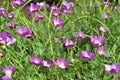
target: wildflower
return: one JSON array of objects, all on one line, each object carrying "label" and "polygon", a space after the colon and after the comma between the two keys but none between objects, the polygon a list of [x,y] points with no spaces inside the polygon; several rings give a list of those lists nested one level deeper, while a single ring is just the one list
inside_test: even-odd
[{"label": "wildflower", "polygon": [[112,74],[116,74],[120,72],[120,64],[116,63],[115,64],[109,65],[105,65],[105,70],[111,73]]},{"label": "wildflower", "polygon": [[106,43],[103,36],[91,36],[91,42],[93,46],[97,48],[102,46],[106,44]]},{"label": "wildflower", "polygon": [[67,1],[62,4],[62,8],[63,10],[66,9],[68,10],[74,7],[74,3],[72,2]]},{"label": "wildflower", "polygon": [[2,35],[6,37],[11,37],[12,36],[11,33],[7,32],[3,32]]},{"label": "wildflower", "polygon": [[42,14],[37,14],[36,19],[35,17],[34,21],[37,22],[40,20],[44,19],[44,15]]},{"label": "wildflower", "polygon": [[31,28],[19,27],[17,31],[17,32],[20,36],[28,38],[32,38],[34,34],[30,29]]},{"label": "wildflower", "polygon": [[5,9],[4,8],[0,8],[0,16],[4,15],[5,11]]},{"label": "wildflower", "polygon": [[[12,38],[10,33],[8,32],[4,32],[1,34],[2,38],[0,38],[4,40],[0,40],[3,41],[3,44],[8,44],[6,45],[13,46],[15,44],[16,40],[15,38]],[[3,38],[4,38],[5,39],[3,39]]]},{"label": "wildflower", "polygon": [[17,24],[14,22],[10,22],[8,25],[9,28],[11,29],[16,28]]},{"label": "wildflower", "polygon": [[72,40],[68,39],[64,41],[64,45],[68,48],[70,48],[74,47],[77,43],[78,42],[72,42]]},{"label": "wildflower", "polygon": [[103,16],[106,20],[107,19],[109,18],[109,14],[106,12],[104,12]]},{"label": "wildflower", "polygon": [[12,13],[7,13],[6,16],[10,19],[14,18],[14,14]]},{"label": "wildflower", "polygon": [[22,6],[27,0],[12,0],[12,5],[16,7]]},{"label": "wildflower", "polygon": [[120,80],[120,77],[118,77],[118,80]]},{"label": "wildflower", "polygon": [[105,49],[106,48],[100,47],[97,49],[98,53],[98,54],[103,55],[107,53],[107,50]]},{"label": "wildflower", "polygon": [[7,43],[5,43],[9,46],[13,46],[16,42],[16,38],[7,38]]},{"label": "wildflower", "polygon": [[86,36],[83,32],[79,32],[75,34],[75,35],[78,40],[82,40],[86,38]]},{"label": "wildflower", "polygon": [[27,11],[28,9],[29,11],[35,13],[36,11],[37,13],[40,8],[40,5],[35,4],[37,5],[33,4],[35,3],[31,3],[30,6],[27,7]]},{"label": "wildflower", "polygon": [[44,67],[48,68],[53,66],[53,61],[52,60],[48,60],[48,61],[43,60],[42,62]]},{"label": "wildflower", "polygon": [[68,60],[58,59],[56,60],[56,64],[59,68],[66,69],[68,66]]},{"label": "wildflower", "polygon": [[42,58],[32,57],[30,60],[31,63],[37,66],[41,65],[43,60]]},{"label": "wildflower", "polygon": [[11,76],[4,76],[3,75],[2,80],[12,80]]},{"label": "wildflower", "polygon": [[35,3],[40,6],[40,9],[44,10],[42,9],[46,8],[46,6],[45,2],[43,2],[37,3],[39,2]]},{"label": "wildflower", "polygon": [[108,27],[106,30],[105,28],[101,26],[99,29],[99,31],[105,34],[107,34],[109,30]]},{"label": "wildflower", "polygon": [[94,9],[97,9],[98,8],[98,4],[94,4]]},{"label": "wildflower", "polygon": [[9,66],[11,67],[6,67],[3,69],[4,71],[5,76],[10,76],[15,73],[15,67],[13,66]]},{"label": "wildflower", "polygon": [[52,23],[57,27],[59,27],[63,25],[64,21],[64,20],[57,17],[54,17],[54,20],[53,18]]},{"label": "wildflower", "polygon": [[2,45],[6,43],[6,37],[4,35],[0,34],[0,45]]},{"label": "wildflower", "polygon": [[73,11],[71,10],[64,10],[64,14],[68,15],[73,14]]},{"label": "wildflower", "polygon": [[88,61],[93,60],[95,56],[95,54],[88,50],[84,51],[83,50],[80,54],[80,57]]}]

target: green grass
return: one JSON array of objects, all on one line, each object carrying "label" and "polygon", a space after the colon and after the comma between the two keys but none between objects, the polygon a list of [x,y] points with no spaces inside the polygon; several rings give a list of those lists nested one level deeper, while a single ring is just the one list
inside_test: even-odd
[{"label": "green grass", "polygon": [[[0,33],[7,31],[11,33],[13,37],[15,37],[17,40],[16,44],[13,46],[0,47],[1,52],[5,52],[5,56],[2,58],[0,58],[0,68],[1,68],[12,65],[16,67],[16,71],[14,75],[12,76],[13,80],[115,80],[119,77],[120,73],[119,73],[115,75],[110,74],[104,70],[104,65],[107,64],[120,63],[120,33],[120,15],[119,17],[120,12],[116,12],[111,9],[104,8],[101,6],[96,10],[93,9],[93,4],[97,3],[100,5],[104,3],[100,1],[99,0],[95,2],[91,0],[79,0],[75,0],[75,7],[73,8],[74,14],[72,15],[66,16],[68,15],[62,15],[61,18],[65,20],[65,24],[61,27],[65,29],[64,30],[63,32],[58,32],[55,27],[51,22],[51,20],[53,17],[49,11],[49,13],[45,10],[39,12],[45,15],[45,19],[41,21],[38,23],[33,22],[32,20],[28,20],[21,11],[21,8],[17,9],[13,9],[13,10],[15,14],[15,18],[11,19],[14,21],[18,24],[17,28],[12,30],[8,28],[7,24],[11,21],[11,20],[8,20],[5,16],[1,16],[0,19]],[[75,32],[79,32],[81,31],[85,33],[85,34],[89,36],[94,35],[102,35],[98,30],[100,26],[105,26],[103,27],[109,28],[110,32],[108,34],[104,35],[107,43],[104,47],[108,50],[107,55],[111,55],[111,59],[104,56],[99,56],[97,52],[93,47],[90,42],[90,37],[89,37],[84,41],[79,41],[74,37]],[[43,66],[37,67],[31,64],[29,61],[32,56],[36,56],[41,57],[46,60],[52,60],[55,62],[57,58],[68,59],[69,61],[69,67],[65,70],[57,68],[56,66],[52,67],[48,69],[44,68]],[[30,27],[32,31],[33,31],[35,35],[32,39],[21,38],[16,32],[16,31],[20,25],[21,26]],[[77,41],[78,43],[74,48],[67,50],[64,46],[64,44],[59,44],[55,42],[54,38],[63,38],[64,41],[68,38],[72,39],[73,41]],[[79,55],[82,50],[90,50],[95,53],[96,56],[94,60],[87,62],[85,60],[81,59]],[[108,20],[103,19],[103,13],[105,12],[109,12],[110,16]],[[75,59],[75,60],[74,64],[71,64],[70,61],[71,59]],[[0,74],[0,78],[1,77],[5,74]],[[3,7],[2,4],[1,7]],[[94,15],[89,15],[92,14]]]}]

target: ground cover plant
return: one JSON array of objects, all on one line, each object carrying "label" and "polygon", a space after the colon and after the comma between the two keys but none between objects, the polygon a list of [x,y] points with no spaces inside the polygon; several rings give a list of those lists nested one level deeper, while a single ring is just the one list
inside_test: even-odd
[{"label": "ground cover plant", "polygon": [[105,0],[65,0],[55,3],[37,2],[30,2],[33,0],[11,0],[5,1],[0,2],[0,60],[0,80],[120,80],[120,43],[119,45],[120,39],[120,15],[119,17],[120,11],[119,2],[116,0],[117,2]]}]

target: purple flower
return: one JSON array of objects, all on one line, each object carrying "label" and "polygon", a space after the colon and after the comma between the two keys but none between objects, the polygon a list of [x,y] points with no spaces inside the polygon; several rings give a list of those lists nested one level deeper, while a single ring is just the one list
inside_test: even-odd
[{"label": "purple flower", "polygon": [[17,31],[17,32],[20,36],[28,38],[32,38],[34,34],[30,29],[31,28],[19,27]]},{"label": "purple flower", "polygon": [[118,77],[118,80],[120,80],[120,77]]},{"label": "purple flower", "polygon": [[74,3],[72,2],[66,2],[68,1],[64,2],[62,5],[62,9],[64,10],[65,9],[69,10],[67,9],[70,9],[74,7]]},{"label": "purple flower", "polygon": [[104,48],[103,47],[99,47],[97,50],[99,55],[103,55],[107,53],[107,50]]},{"label": "purple flower", "polygon": [[3,75],[2,80],[12,80],[11,76],[4,76]]},{"label": "purple flower", "polygon": [[10,19],[14,18],[14,14],[12,13],[7,13],[6,16]]},{"label": "purple flower", "polygon": [[6,43],[6,36],[5,36],[1,34],[0,35],[0,45],[2,45]]},{"label": "purple flower", "polygon": [[109,30],[110,29],[105,29],[105,28],[101,26],[99,29],[99,31],[105,34],[107,34]]},{"label": "purple flower", "polygon": [[103,16],[106,20],[107,19],[109,18],[109,14],[106,12],[104,12]]},{"label": "purple flower", "polygon": [[16,7],[22,6],[27,0],[12,0],[12,5]]},{"label": "purple flower", "polygon": [[104,2],[105,7],[110,8],[111,8],[111,2],[105,1]]},{"label": "purple flower", "polygon": [[16,42],[16,38],[7,38],[7,43],[5,43],[9,46],[13,46]]},{"label": "purple flower", "polygon": [[91,42],[93,46],[97,48],[102,46],[106,44],[105,40],[103,36],[91,36]]},{"label": "purple flower", "polygon": [[53,18],[52,23],[57,27],[59,27],[63,25],[64,21],[64,20],[57,17],[54,17],[54,20]]},{"label": "purple flower", "polygon": [[94,9],[97,9],[98,8],[98,4],[94,4]]},{"label": "purple flower", "polygon": [[46,6],[45,2],[43,2],[37,3],[39,2],[35,3],[40,6],[40,9],[42,9],[46,8]]},{"label": "purple flower", "polygon": [[27,7],[27,9],[31,12],[38,12],[38,11],[40,8],[40,6],[36,4],[36,5],[33,3],[31,3],[30,6]]},{"label": "purple flower", "polygon": [[116,74],[120,72],[120,64],[116,63],[115,64],[109,65],[105,65],[105,70],[111,73],[112,74]]},{"label": "purple flower", "polygon": [[82,40],[86,38],[86,36],[83,32],[79,32],[75,34],[75,35],[78,40]]},{"label": "purple flower", "polygon": [[0,8],[0,16],[4,15],[5,11],[5,9],[4,8]]},{"label": "purple flower", "polygon": [[37,14],[36,19],[35,17],[34,21],[37,22],[40,20],[44,19],[45,16],[42,14]]},{"label": "purple flower", "polygon": [[10,76],[15,73],[15,67],[13,66],[9,66],[11,67],[6,67],[2,70],[4,70],[4,74],[7,76]]},{"label": "purple flower", "polygon": [[68,66],[68,60],[58,59],[56,60],[56,64],[59,68],[66,69]]},{"label": "purple flower", "polygon": [[17,24],[14,22],[10,22],[8,25],[9,28],[12,29],[16,28]]},{"label": "purple flower", "polygon": [[88,61],[93,60],[95,56],[95,54],[88,50],[84,51],[83,50],[80,54],[80,57]]},{"label": "purple flower", "polygon": [[61,11],[59,10],[53,10],[52,13],[53,16],[60,16],[61,15]]},{"label": "purple flower", "polygon": [[11,33],[7,32],[3,32],[2,35],[6,37],[11,37],[12,36]]},{"label": "purple flower", "polygon": [[68,48],[70,48],[74,47],[77,43],[78,42],[72,42],[72,40],[68,39],[64,41],[64,45]]},{"label": "purple flower", "polygon": [[43,60],[42,58],[32,57],[30,60],[31,63],[37,66],[41,65]]},{"label": "purple flower", "polygon": [[73,11],[71,10],[64,10],[64,14],[68,15],[73,14]]},{"label": "purple flower", "polygon": [[42,63],[44,67],[48,68],[53,66],[54,65],[52,60],[48,60],[48,61],[43,60]]}]

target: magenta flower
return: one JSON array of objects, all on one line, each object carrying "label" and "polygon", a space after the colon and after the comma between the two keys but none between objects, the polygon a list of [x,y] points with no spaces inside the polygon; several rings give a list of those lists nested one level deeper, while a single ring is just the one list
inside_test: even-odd
[{"label": "magenta flower", "polygon": [[5,11],[5,9],[4,8],[0,8],[0,16],[4,15]]},{"label": "magenta flower", "polygon": [[105,29],[105,28],[101,26],[99,29],[99,31],[105,34],[107,34],[109,31],[109,29]]},{"label": "magenta flower", "polygon": [[98,8],[98,4],[94,4],[94,9],[97,9]]},{"label": "magenta flower", "polygon": [[103,16],[106,20],[107,19],[109,18],[109,14],[106,12],[104,12]]},{"label": "magenta flower", "polygon": [[6,16],[10,19],[14,18],[14,14],[12,13],[7,13]]},{"label": "magenta flower", "polygon": [[27,7],[27,8],[29,11],[35,13],[33,12],[38,12],[38,11],[40,8],[40,6],[36,4],[36,5],[33,3],[31,3],[30,6]]},{"label": "magenta flower", "polygon": [[83,32],[79,32],[75,34],[75,35],[78,40],[83,40],[87,37],[86,36]]},{"label": "magenta flower", "polygon": [[10,22],[8,25],[9,28],[12,29],[16,28],[17,24],[14,22]]},{"label": "magenta flower", "polygon": [[107,50],[104,48],[103,47],[99,47],[97,50],[99,55],[103,55],[107,53]]},{"label": "magenta flower", "polygon": [[4,76],[3,75],[2,80],[12,80],[11,76]]},{"label": "magenta flower", "polygon": [[19,27],[17,31],[17,32],[20,36],[28,38],[32,38],[34,34],[30,29],[31,28]]},{"label": "magenta flower", "polygon": [[13,66],[9,66],[11,67],[6,67],[3,69],[4,71],[5,76],[10,76],[15,73],[15,67]]},{"label": "magenta flower", "polygon": [[120,77],[118,77],[118,80],[120,80]]},{"label": "magenta flower", "polygon": [[57,67],[64,69],[66,69],[68,66],[68,60],[58,59],[57,58],[56,63]]},{"label": "magenta flower", "polygon": [[73,11],[71,10],[64,10],[64,14],[68,15],[73,14]]},{"label": "magenta flower", "polygon": [[95,47],[97,48],[105,45],[106,44],[105,40],[103,36],[91,36],[91,44]]},{"label": "magenta flower", "polygon": [[88,50],[84,51],[83,50],[80,54],[80,57],[88,61],[93,60],[95,58],[95,54]]},{"label": "magenta flower", "polygon": [[0,45],[7,43],[6,42],[6,37],[1,34],[0,35]]},{"label": "magenta flower", "polygon": [[64,41],[64,45],[68,48],[70,48],[74,47],[77,43],[78,42],[72,42],[72,40],[68,39]]},{"label": "magenta flower", "polygon": [[37,3],[39,2],[35,3],[40,6],[40,9],[44,10],[42,9],[46,8],[46,6],[45,2],[43,2]]},{"label": "magenta flower", "polygon": [[0,34],[0,39],[1,37],[0,43],[2,44],[6,44],[10,46],[13,46],[15,44],[16,40],[15,38],[12,38],[10,33],[8,32],[2,32],[4,33]]},{"label": "magenta flower", "polygon": [[53,18],[52,23],[57,27],[59,27],[63,25],[64,21],[64,20],[57,17],[54,17],[54,20]]},{"label": "magenta flower", "polygon": [[30,60],[31,63],[37,66],[41,65],[43,60],[42,58],[32,57]]},{"label": "magenta flower", "polygon": [[116,74],[120,72],[120,64],[116,63],[115,64],[109,65],[105,65],[105,70],[112,74]]},{"label": "magenta flower", "polygon": [[16,38],[7,38],[7,43],[5,43],[9,46],[13,46],[16,42]]},{"label": "magenta flower", "polygon": [[66,10],[70,9],[74,7],[74,3],[72,2],[67,1],[62,4],[62,7],[63,11],[65,9],[68,9]]},{"label": "magenta flower", "polygon": [[12,5],[16,7],[22,6],[27,0],[12,0]]},{"label": "magenta flower", "polygon": [[44,67],[48,68],[53,66],[54,65],[52,60],[48,60],[48,61],[43,60],[42,63]]},{"label": "magenta flower", "polygon": [[46,17],[42,14],[37,14],[36,19],[35,17],[34,21],[37,22],[40,20],[44,19]]},{"label": "magenta flower", "polygon": [[12,36],[11,33],[7,32],[3,32],[2,35],[6,37],[11,37]]}]

